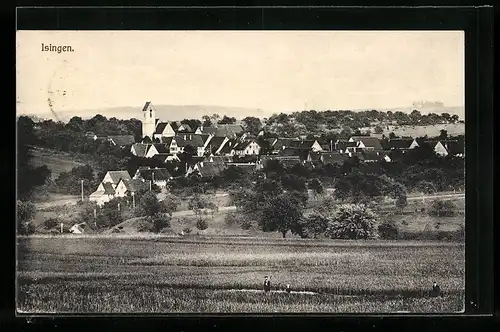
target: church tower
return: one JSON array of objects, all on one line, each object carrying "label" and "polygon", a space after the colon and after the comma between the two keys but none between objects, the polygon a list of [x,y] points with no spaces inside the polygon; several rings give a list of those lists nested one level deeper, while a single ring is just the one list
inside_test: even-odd
[{"label": "church tower", "polygon": [[143,113],[142,120],[142,136],[143,138],[147,136],[152,140],[153,140],[153,135],[155,131],[156,127],[156,111],[154,107],[150,101],[148,101],[144,106],[142,112]]}]

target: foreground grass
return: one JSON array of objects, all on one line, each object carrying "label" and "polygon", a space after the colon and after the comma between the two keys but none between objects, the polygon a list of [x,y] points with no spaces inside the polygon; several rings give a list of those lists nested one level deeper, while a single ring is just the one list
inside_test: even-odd
[{"label": "foreground grass", "polygon": [[[462,310],[464,286],[464,245],[458,243],[382,241],[325,241],[246,238],[195,238],[187,239],[165,238],[49,238],[19,238],[18,267],[18,309],[27,312],[286,312],[387,312],[398,311],[421,312],[455,312]],[[312,291],[320,294],[267,294],[236,291],[241,290],[259,290],[264,275],[270,275],[273,289],[279,289],[289,282],[294,291]],[[437,299],[429,298],[428,294],[432,281],[439,281],[446,297]]]},{"label": "foreground grass", "polygon": [[445,312],[449,313],[461,311],[463,306],[463,295],[455,294],[440,298],[413,298],[378,296],[340,296],[328,294],[290,294],[284,293],[242,292],[222,290],[169,288],[161,287],[127,287],[119,289],[103,289],[86,285],[82,282],[68,285],[31,285],[21,287],[19,306],[20,311],[33,313],[42,312],[72,313],[76,312],[97,313],[177,313],[182,312],[203,313],[207,312],[216,313],[315,312],[345,313],[378,312],[399,312],[403,311],[420,312]]}]

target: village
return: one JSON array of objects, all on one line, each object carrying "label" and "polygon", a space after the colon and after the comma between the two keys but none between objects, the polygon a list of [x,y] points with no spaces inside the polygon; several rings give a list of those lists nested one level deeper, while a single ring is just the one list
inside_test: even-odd
[{"label": "village", "polygon": [[[267,153],[263,154],[258,138],[266,134],[261,130],[257,136],[248,133],[240,124],[228,124],[194,127],[176,121],[166,122],[157,118],[154,105],[148,100],[142,110],[142,142],[135,142],[133,135],[112,136],[106,137],[112,144],[131,151],[137,157],[154,159],[164,164],[180,161],[178,155],[189,150],[193,155],[189,163],[185,164],[184,176],[212,177],[218,175],[225,169],[231,166],[239,167],[248,170],[260,170],[271,160],[275,160],[288,167],[300,164],[313,168],[328,164],[340,165],[351,158],[358,158],[362,163],[385,162],[391,163],[391,152],[398,151],[402,153],[423,145],[429,145],[438,156],[449,156],[464,157],[464,143],[457,140],[439,139],[423,140],[409,137],[405,138],[386,139],[376,134],[351,136],[349,139],[323,142],[302,137],[290,138],[271,137],[264,139],[267,143]],[[173,179],[167,168],[142,166],[133,175],[124,170],[109,170],[89,199],[101,206],[116,197],[133,196],[135,192],[153,184],[161,188],[166,188],[169,181]],[[89,139],[97,140],[99,138],[93,133],[86,133]]]}]

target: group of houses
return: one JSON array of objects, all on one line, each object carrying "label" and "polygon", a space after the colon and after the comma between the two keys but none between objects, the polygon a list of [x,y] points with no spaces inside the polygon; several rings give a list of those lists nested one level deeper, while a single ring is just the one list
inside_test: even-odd
[{"label": "group of houses", "polygon": [[[266,138],[266,154],[261,153],[263,140],[257,138],[264,134],[261,132],[256,136],[246,132],[242,126],[237,124],[201,126],[195,130],[188,125],[177,122],[163,122],[156,118],[156,110],[151,102],[146,102],[142,110],[142,141],[137,143],[128,136],[111,136],[107,138],[113,144],[129,149],[133,155],[144,158],[153,158],[164,163],[180,161],[179,155],[190,149],[191,161],[186,167],[184,175],[188,176],[195,173],[203,177],[212,177],[220,174],[223,170],[232,165],[252,170],[262,169],[271,160],[279,160],[286,168],[300,163],[314,168],[326,164],[341,164],[346,160],[355,156],[362,162],[391,162],[391,151],[397,150],[403,153],[425,144],[430,145],[439,156],[451,155],[464,157],[464,143],[452,140],[424,140],[405,138],[382,140],[372,136],[353,136],[348,139],[326,142],[296,138]],[[156,168],[140,167],[132,178],[126,171],[109,171],[95,192],[90,195],[90,199],[101,204],[115,197],[123,197],[154,183],[163,188],[172,177],[166,168]],[[242,157],[250,157],[251,161],[237,162]]]}]

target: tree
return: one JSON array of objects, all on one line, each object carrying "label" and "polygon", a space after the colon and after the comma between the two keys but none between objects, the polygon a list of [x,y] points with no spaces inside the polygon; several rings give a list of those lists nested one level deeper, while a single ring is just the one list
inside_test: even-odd
[{"label": "tree", "polygon": [[285,174],[281,179],[281,183],[283,187],[283,189],[291,191],[307,192],[306,182],[300,177],[293,174]]},{"label": "tree", "polygon": [[[121,210],[126,208],[126,204],[124,199],[114,198],[108,202],[104,203],[100,209],[97,215],[96,223],[99,228],[105,228],[114,226],[124,221]],[[118,204],[120,204],[120,211],[118,208]]]},{"label": "tree", "polygon": [[393,133],[395,132],[391,132],[390,134],[389,132],[389,139],[394,139],[398,137]]},{"label": "tree", "polygon": [[152,217],[152,228],[155,233],[158,233],[165,228],[170,227],[170,217],[166,216],[161,216],[157,215],[159,216]]},{"label": "tree", "polygon": [[264,207],[259,224],[264,232],[274,231],[278,231],[282,233],[284,239],[288,230],[295,234],[299,234],[301,230],[300,220],[302,219],[302,211],[300,206],[296,204],[296,202],[287,195],[283,195],[283,194],[270,199]]},{"label": "tree", "polygon": [[203,123],[200,120],[196,119],[185,119],[181,121],[181,124],[185,124],[187,125],[194,131]]},{"label": "tree", "polygon": [[377,235],[375,230],[376,216],[374,212],[373,212],[363,204],[343,204],[338,206],[329,223],[325,234],[333,239],[371,239],[376,238]]},{"label": "tree", "polygon": [[145,193],[144,193],[140,199],[139,201],[138,208],[140,215],[145,216],[150,216],[150,217],[158,215],[161,212],[162,208],[162,204],[159,202],[157,197],[155,193],[149,191]]},{"label": "tree", "polygon": [[175,212],[180,204],[181,203],[180,199],[176,196],[172,194],[167,194],[165,198],[160,202],[162,206],[161,211],[163,213],[165,213],[171,216],[173,212]]},{"label": "tree", "polygon": [[246,130],[255,135],[258,134],[262,127],[262,124],[259,118],[248,116],[250,117],[246,117],[241,121],[244,123],[245,127]]},{"label": "tree", "polygon": [[435,200],[431,205],[428,211],[429,215],[433,216],[442,217],[450,217],[455,215],[456,214],[457,206],[451,201]]},{"label": "tree", "polygon": [[432,194],[436,192],[436,188],[433,182],[429,181],[424,180],[420,181],[416,184],[415,188],[425,194]]},{"label": "tree", "polygon": [[236,122],[236,118],[232,117],[227,117],[229,116],[224,115],[222,119],[216,123],[221,124],[234,124]]},{"label": "tree", "polygon": [[188,209],[194,212],[195,214],[198,218],[198,220],[202,220],[202,214],[204,209],[211,209],[212,211],[217,209],[217,207],[213,202],[209,202],[206,198],[198,194],[194,194],[192,198],[189,200],[188,205]]},{"label": "tree", "polygon": [[202,219],[199,219],[196,224],[196,227],[200,230],[204,230],[208,228],[208,224],[206,220]]},{"label": "tree", "polygon": [[209,127],[212,126],[212,122],[210,116],[206,115],[205,115],[202,117],[203,121],[202,125],[205,127]]},{"label": "tree", "polygon": [[303,233],[305,237],[312,237],[316,239],[318,235],[325,233],[328,227],[329,219],[322,215],[318,213],[314,213],[303,219],[302,230],[303,228]]},{"label": "tree", "polygon": [[438,138],[441,140],[446,140],[448,138],[448,134],[447,130],[441,129],[440,132],[440,134]]},{"label": "tree", "polygon": [[319,179],[315,178],[310,180],[308,185],[309,189],[313,190],[314,193],[320,195],[318,194],[322,194],[324,192],[324,188],[322,183]]},{"label": "tree", "polygon": [[24,202],[20,200],[17,200],[16,205],[16,215],[17,219],[18,229],[17,229],[19,233],[25,235],[30,234],[34,232],[34,226],[31,222],[34,217],[36,213],[36,209],[34,205],[30,202]]},{"label": "tree", "polygon": [[380,125],[376,125],[374,130],[376,134],[381,134],[383,133],[383,129]]}]

